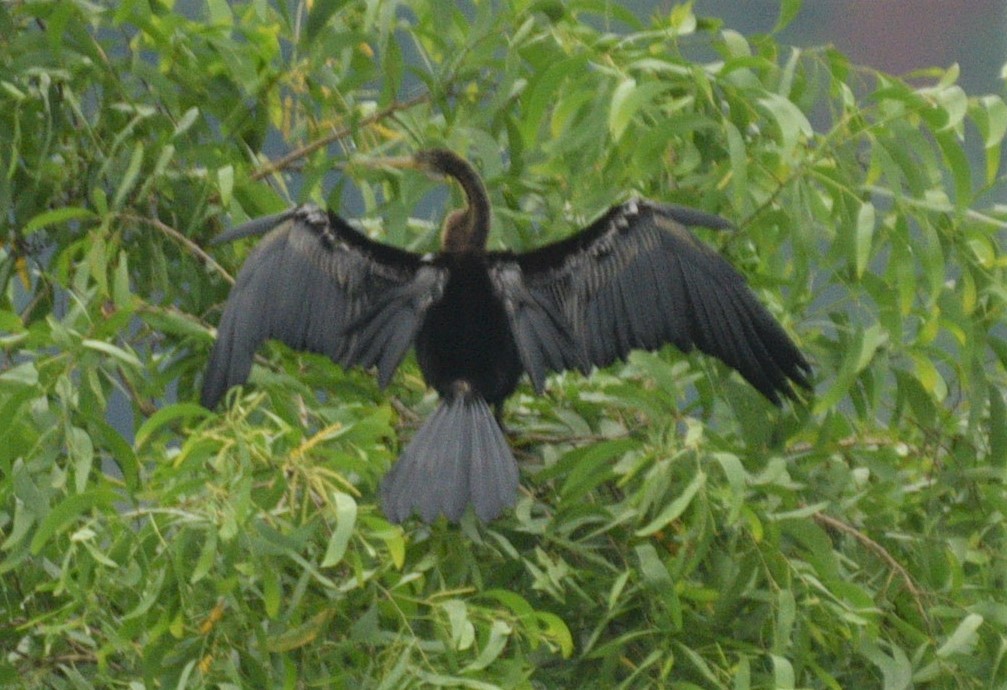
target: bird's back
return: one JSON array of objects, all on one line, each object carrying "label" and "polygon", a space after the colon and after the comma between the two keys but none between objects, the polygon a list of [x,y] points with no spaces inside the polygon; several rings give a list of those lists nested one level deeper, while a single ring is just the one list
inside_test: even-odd
[{"label": "bird's back", "polygon": [[415,345],[418,360],[426,381],[443,395],[451,396],[454,382],[466,381],[491,404],[502,402],[516,387],[522,368],[509,322],[503,307],[493,290],[487,271],[485,257],[477,254],[446,254],[439,258],[449,270],[449,276],[442,298],[429,309],[417,336]]}]

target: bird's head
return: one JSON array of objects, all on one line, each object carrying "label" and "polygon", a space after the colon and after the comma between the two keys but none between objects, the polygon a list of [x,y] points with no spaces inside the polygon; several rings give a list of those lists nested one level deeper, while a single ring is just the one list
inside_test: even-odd
[{"label": "bird's head", "polygon": [[453,151],[443,148],[423,149],[411,156],[376,159],[369,163],[377,167],[419,170],[437,179],[452,178],[460,185],[466,197],[467,207],[453,211],[446,216],[442,233],[442,250],[449,252],[478,251],[484,250],[489,228],[489,205],[488,196],[479,175],[470,163]]},{"label": "bird's head", "polygon": [[451,177],[461,182],[466,178],[478,178],[478,175],[472,166],[462,157],[450,150],[442,148],[433,148],[419,151],[411,157],[415,162],[416,168],[438,178]]},{"label": "bird's head", "polygon": [[436,179],[440,180],[446,177],[454,178],[460,182],[465,178],[478,177],[477,173],[466,160],[449,149],[443,148],[423,149],[410,156],[388,157],[372,159],[363,163],[370,167],[415,170],[423,172]]}]

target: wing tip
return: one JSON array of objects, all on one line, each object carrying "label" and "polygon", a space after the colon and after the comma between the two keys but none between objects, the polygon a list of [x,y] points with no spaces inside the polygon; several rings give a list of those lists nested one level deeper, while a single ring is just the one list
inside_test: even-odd
[{"label": "wing tip", "polygon": [[670,203],[657,202],[639,198],[636,203],[641,206],[648,208],[665,216],[687,227],[703,227],[718,230],[730,230],[736,227],[732,222],[718,215],[688,206]]},{"label": "wing tip", "polygon": [[[814,388],[811,378],[813,371],[810,365],[795,347],[796,358],[785,363],[785,367],[781,369],[781,379],[774,382],[773,395],[767,395],[765,391],[759,391],[778,407],[783,407],[784,398],[792,402],[802,402],[807,395],[813,394]],[[780,397],[781,392],[785,398]],[[802,394],[803,390],[807,394]]]},{"label": "wing tip", "polygon": [[278,213],[252,219],[244,223],[231,227],[210,240],[210,245],[215,246],[231,242],[246,237],[262,235],[267,233],[296,215],[302,207],[294,207]]}]

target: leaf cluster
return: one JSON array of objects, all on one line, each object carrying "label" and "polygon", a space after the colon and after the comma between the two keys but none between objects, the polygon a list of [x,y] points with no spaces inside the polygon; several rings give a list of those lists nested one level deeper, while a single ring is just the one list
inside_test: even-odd
[{"label": "leaf cluster", "polygon": [[[746,37],[682,3],[643,21],[615,3],[592,0],[452,3],[338,0],[288,3],[43,0],[0,4],[0,591],[0,687],[361,687],[980,688],[1007,684],[1007,348],[1002,159],[1007,107],[1000,96],[965,94],[954,67],[898,78],[852,64],[836,50],[786,48],[772,36]],[[816,394],[780,413],[718,363],[666,349],[596,373],[556,375],[541,398],[525,385],[507,406],[506,419],[522,469],[522,494],[512,515],[488,525],[391,525],[375,503],[380,478],[434,401],[410,360],[384,393],[366,372],[341,370],[323,358],[267,346],[248,384],[213,413],[193,403],[222,302],[248,246],[204,249],[222,226],[309,200],[329,205],[385,241],[420,251],[432,250],[446,199],[428,179],[358,167],[361,158],[447,145],[478,163],[494,203],[493,244],[522,250],[565,236],[631,193],[717,212],[738,225],[734,233],[702,235],[730,258],[815,363]],[[800,8],[790,0],[781,3],[780,29]]]}]

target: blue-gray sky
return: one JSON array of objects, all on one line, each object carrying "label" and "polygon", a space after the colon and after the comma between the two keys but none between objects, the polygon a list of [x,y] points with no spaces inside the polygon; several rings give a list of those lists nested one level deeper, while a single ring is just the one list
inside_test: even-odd
[{"label": "blue-gray sky", "polygon": [[[779,37],[781,41],[800,46],[832,44],[855,62],[901,76],[916,70],[934,66],[945,67],[957,62],[961,69],[960,83],[970,93],[1003,92],[1001,70],[1007,59],[1007,3],[1002,0],[806,0],[798,16]],[[780,4],[778,0],[696,0],[694,10],[697,14],[723,18],[728,26],[746,34],[770,31],[776,22]],[[651,7],[666,9],[676,3],[661,1]]]}]

